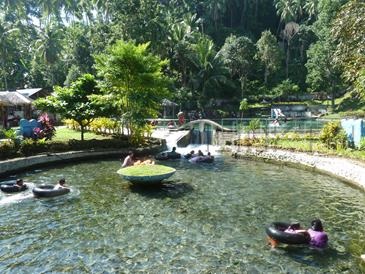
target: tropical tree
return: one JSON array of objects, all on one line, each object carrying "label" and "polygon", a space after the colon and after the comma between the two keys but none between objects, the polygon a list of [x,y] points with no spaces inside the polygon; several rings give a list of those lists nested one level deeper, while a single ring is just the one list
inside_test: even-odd
[{"label": "tropical tree", "polygon": [[269,31],[265,31],[261,33],[261,38],[256,42],[257,48],[257,52],[256,57],[264,66],[264,83],[267,84],[267,80],[269,75],[273,72],[277,71],[280,67],[283,59],[283,55],[281,50],[278,45],[276,37]]},{"label": "tropical tree", "polygon": [[100,95],[102,94],[100,90],[97,86],[94,76],[90,74],[86,74],[82,76],[69,87],[63,87],[55,86],[55,94],[44,98],[39,98],[34,102],[36,107],[41,110],[59,114],[62,118],[74,120],[80,126],[81,134],[81,140],[84,140],[84,133],[87,127],[94,119],[110,113],[110,109],[109,107],[99,103],[99,101],[93,99],[92,96]]},{"label": "tropical tree", "polygon": [[168,96],[168,90],[169,80],[162,72],[163,68],[168,64],[167,60],[162,60],[148,52],[149,43],[135,45],[131,42],[124,42],[119,40],[114,44],[108,47],[105,53],[100,54],[95,57],[97,74],[102,78],[101,85],[106,94],[110,94],[113,98],[114,103],[123,117],[126,125],[130,133],[131,140],[136,142],[140,141],[143,136],[143,129],[145,126],[145,118],[157,117],[163,97]]},{"label": "tropical tree", "polygon": [[64,45],[60,54],[68,70],[68,74],[66,80],[66,82],[70,84],[83,74],[88,73],[92,73],[93,59],[91,55],[91,44],[90,42],[88,28],[78,23],[74,23],[73,25],[68,27],[65,33],[64,39],[62,41],[63,45]]},{"label": "tropical tree", "polygon": [[59,55],[61,50],[61,39],[63,38],[63,34],[62,29],[55,21],[46,25],[45,29],[40,29],[39,34],[39,38],[35,41],[34,45],[35,49],[35,54],[34,58],[38,57],[40,61],[44,63],[47,70],[46,73],[49,79],[49,85],[52,86],[55,84],[55,75],[54,71],[56,63],[59,59]]},{"label": "tropical tree", "polygon": [[236,77],[240,80],[241,99],[243,99],[246,88],[246,83],[248,79],[248,75],[253,72],[254,68],[254,57],[256,53],[256,49],[254,43],[249,38],[244,36],[238,37],[231,35],[226,40],[221,50],[224,61],[228,68],[232,77]]},{"label": "tropical tree", "polygon": [[299,31],[300,26],[296,23],[294,22],[290,22],[286,24],[282,34],[283,39],[287,42],[286,53],[286,71],[285,69],[286,74],[286,78],[290,77],[289,76],[289,64],[290,60],[291,42],[292,40]]},{"label": "tropical tree", "polygon": [[274,88],[272,90],[272,95],[274,98],[283,97],[293,96],[297,96],[300,90],[299,86],[294,83],[289,79],[285,79],[287,80],[284,80]]},{"label": "tropical tree", "polygon": [[333,43],[329,40],[321,40],[316,43],[311,45],[310,49],[307,51],[308,59],[306,66],[308,72],[306,81],[309,85],[312,91],[320,92],[325,91],[331,95],[332,102],[332,106],[334,109],[335,101],[335,96],[336,92],[339,88],[341,81],[340,76],[341,72],[338,67],[334,65],[333,58],[333,54],[335,47]]},{"label": "tropical tree", "polygon": [[191,86],[196,92],[196,96],[199,105],[210,96],[212,97],[218,93],[213,93],[217,91],[220,86],[227,84],[228,80],[228,72],[227,68],[224,63],[221,55],[215,51],[213,41],[203,36],[198,43],[191,45],[192,52],[190,58],[193,67],[190,78],[190,82]]},{"label": "tropical tree", "polygon": [[337,15],[333,23],[332,31],[333,37],[337,45],[334,59],[343,69],[343,76],[349,83],[353,83],[358,77],[361,70],[365,68],[365,16],[364,18],[365,10],[365,2],[353,0],[343,6]]},{"label": "tropical tree", "polygon": [[13,34],[18,31],[18,29],[13,27],[9,22],[5,22],[0,20],[0,56],[1,60],[0,75],[2,79],[3,77],[3,86],[7,91],[8,87],[8,79],[10,75],[10,71],[12,71],[13,60],[13,50],[16,46],[14,36]]}]

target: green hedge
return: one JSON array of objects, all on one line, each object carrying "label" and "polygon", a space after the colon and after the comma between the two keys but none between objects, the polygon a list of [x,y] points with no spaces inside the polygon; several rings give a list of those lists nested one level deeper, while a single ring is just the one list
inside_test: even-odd
[{"label": "green hedge", "polygon": [[[79,150],[100,149],[118,149],[131,147],[127,137],[122,136],[120,138],[97,140],[96,139],[80,141],[81,140],[70,140],[66,142],[45,141],[41,140],[36,141],[31,139],[25,139],[19,144],[18,144],[12,140],[8,140],[0,142],[0,160],[18,157],[35,155],[43,153],[54,152],[62,152]],[[150,139],[147,145],[158,144],[160,140]]]}]

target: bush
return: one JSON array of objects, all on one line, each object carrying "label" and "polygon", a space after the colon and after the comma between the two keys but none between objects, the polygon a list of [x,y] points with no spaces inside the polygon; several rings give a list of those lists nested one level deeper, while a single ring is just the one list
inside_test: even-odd
[{"label": "bush", "polygon": [[365,149],[365,137],[362,137],[360,141],[359,147],[359,151],[360,150],[364,151]]},{"label": "bush", "polygon": [[17,150],[16,145],[13,140],[6,140],[8,141],[4,141],[0,142],[0,159],[6,159],[14,156],[17,154]]},{"label": "bush", "polygon": [[103,117],[102,117],[94,120],[90,125],[90,130],[97,133],[107,133],[112,134],[119,133],[121,125],[120,124],[117,120],[112,119]]},{"label": "bush", "polygon": [[255,140],[251,138],[242,138],[244,139],[235,140],[234,143],[235,145],[240,146],[252,146]]},{"label": "bush", "polygon": [[20,150],[19,148],[20,153],[26,156],[28,156],[48,151],[48,144],[43,140],[35,140],[27,138],[28,139],[24,139],[22,143],[20,145]]},{"label": "bush", "polygon": [[342,149],[347,148],[348,144],[348,141],[347,136],[345,132],[342,128],[340,124],[341,123],[337,121],[335,122],[330,122],[325,125],[320,134],[319,138],[322,143],[326,145],[327,148],[334,149]]},{"label": "bush", "polygon": [[51,140],[54,136],[56,132],[56,130],[53,124],[55,123],[49,118],[49,117],[47,113],[43,113],[38,119],[39,124],[42,126],[34,128],[33,131],[35,139],[40,139]]},{"label": "bush", "polygon": [[70,150],[74,150],[95,149],[99,149],[106,148],[104,149],[113,148],[124,148],[129,146],[129,142],[127,140],[123,139],[110,139],[98,140],[94,139],[90,140],[84,140],[84,141],[72,139],[68,143]]},{"label": "bush", "polygon": [[69,151],[70,149],[70,147],[68,143],[66,142],[50,142],[48,146],[48,150],[51,152],[62,152]]}]

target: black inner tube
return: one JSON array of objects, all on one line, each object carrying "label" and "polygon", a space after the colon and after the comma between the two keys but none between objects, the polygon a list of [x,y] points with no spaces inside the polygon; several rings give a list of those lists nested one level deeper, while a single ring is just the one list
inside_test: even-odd
[{"label": "black inner tube", "polygon": [[286,230],[290,225],[290,224],[282,222],[274,222],[267,226],[266,228],[266,232],[268,236],[277,241],[282,243],[289,244],[309,244],[310,238],[308,234],[300,233],[291,233],[285,232],[285,228]]},{"label": "black inner tube", "polygon": [[24,184],[20,187],[18,186],[14,183],[4,183],[6,184],[0,184],[2,185],[0,187],[1,191],[8,193],[12,193],[24,191],[29,188],[28,187],[26,184]]},{"label": "black inner tube", "polygon": [[42,186],[35,187],[33,190],[33,194],[37,197],[54,197],[66,194],[70,192],[70,189],[68,188],[63,188],[55,189],[53,185],[40,185]]}]

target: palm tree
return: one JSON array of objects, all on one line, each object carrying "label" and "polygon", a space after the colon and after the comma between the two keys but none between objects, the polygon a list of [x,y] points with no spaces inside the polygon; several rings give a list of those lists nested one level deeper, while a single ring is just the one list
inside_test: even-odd
[{"label": "palm tree", "polygon": [[213,22],[214,22],[215,30],[217,30],[219,22],[226,11],[227,5],[226,0],[209,0],[206,7],[208,11],[209,16],[211,17]]},{"label": "palm tree", "polygon": [[61,49],[61,45],[60,44],[62,36],[62,28],[58,25],[52,22],[39,32],[39,37],[34,44],[36,53],[41,59],[47,65],[48,71],[51,77],[51,85],[55,84],[54,83],[54,76],[51,71],[53,66],[57,61],[59,56],[58,56]]},{"label": "palm tree", "polygon": [[4,87],[6,91],[8,88],[8,84],[7,77],[8,73],[6,68],[6,64],[8,60],[9,60],[11,56],[9,56],[9,49],[11,49],[15,47],[14,42],[11,37],[11,33],[18,31],[18,29],[13,27],[9,22],[1,22],[0,20],[0,46],[1,68],[1,74],[3,74],[4,83]]},{"label": "palm tree", "polygon": [[193,89],[197,91],[197,97],[198,101],[199,101],[207,97],[209,91],[215,91],[219,85],[226,84],[228,81],[227,75],[229,74],[227,67],[225,66],[221,55],[214,50],[214,43],[210,40],[206,38],[202,38],[198,43],[192,46],[193,53],[189,56],[194,68],[191,78],[191,85]]}]

